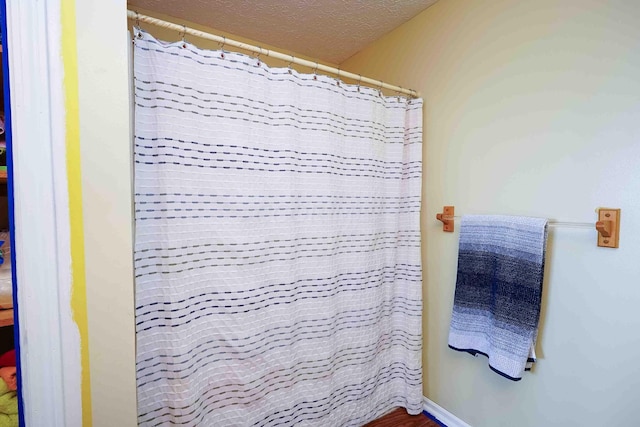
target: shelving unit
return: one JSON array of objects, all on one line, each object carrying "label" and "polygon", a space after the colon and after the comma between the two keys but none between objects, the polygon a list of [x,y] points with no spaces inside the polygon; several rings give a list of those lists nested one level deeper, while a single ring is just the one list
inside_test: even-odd
[{"label": "shelving unit", "polygon": [[[3,169],[0,169],[0,229],[4,230],[9,228],[7,189],[6,187],[7,183],[7,169],[5,165],[1,165]],[[14,322],[14,310],[9,305],[3,306],[0,310],[0,328],[12,326]],[[0,111],[4,110],[4,97],[3,88],[0,86]],[[2,80],[1,64],[0,62],[0,80]],[[6,292],[6,286],[3,286],[3,292]],[[0,43],[0,53],[2,53],[2,46]],[[6,294],[3,294],[4,298],[6,298]],[[7,262],[6,257],[4,262]],[[5,257],[8,255],[6,252]]]}]

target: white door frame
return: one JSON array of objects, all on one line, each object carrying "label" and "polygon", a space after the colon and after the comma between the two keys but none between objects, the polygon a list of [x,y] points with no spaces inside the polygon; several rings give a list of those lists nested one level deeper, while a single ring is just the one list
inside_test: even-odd
[{"label": "white door frame", "polygon": [[72,316],[71,298],[72,282],[72,267],[67,165],[65,92],[62,41],[61,1],[35,1],[7,0],[7,37],[10,77],[13,153],[15,249],[18,289],[17,293],[20,333],[21,389],[24,403],[24,421],[27,426],[69,427],[82,425],[82,411],[80,334]]}]

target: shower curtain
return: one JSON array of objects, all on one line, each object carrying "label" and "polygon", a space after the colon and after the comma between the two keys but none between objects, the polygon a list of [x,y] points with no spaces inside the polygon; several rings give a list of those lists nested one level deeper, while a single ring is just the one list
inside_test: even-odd
[{"label": "shower curtain", "polygon": [[327,76],[299,73],[288,68],[269,68],[254,57],[230,52],[203,50],[190,44],[161,42],[142,30],[135,29],[135,250],[138,414],[140,426],[360,426],[398,405],[415,414],[422,410],[421,363],[421,274],[419,221],[421,180],[422,100],[382,96],[377,90],[345,84]]}]

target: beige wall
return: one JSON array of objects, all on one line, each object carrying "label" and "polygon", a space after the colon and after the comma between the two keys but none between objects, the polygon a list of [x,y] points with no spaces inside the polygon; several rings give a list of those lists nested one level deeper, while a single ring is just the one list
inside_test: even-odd
[{"label": "beige wall", "polygon": [[94,427],[136,426],[135,350],[132,247],[131,164],[129,110],[129,86],[127,46],[131,43],[127,36],[126,4],[124,0],[111,1],[83,0],[76,3],[80,132],[85,248],[87,301],[89,336],[90,371]]},{"label": "beige wall", "polygon": [[[635,0],[482,0],[442,0],[341,65],[344,69],[417,89],[425,99],[423,241],[425,313],[425,395],[474,427],[506,427],[638,425],[640,377],[640,281],[640,48],[640,3]],[[434,216],[447,204],[456,205],[456,214],[493,213],[540,216],[569,221],[595,222],[594,207],[607,206],[623,208],[620,250],[596,248],[594,230],[560,228],[551,230],[538,350],[541,358],[534,372],[515,384],[487,369],[487,360],[448,350],[447,339],[454,290],[458,234],[443,233]]]},{"label": "beige wall", "polygon": [[[640,385],[639,289],[640,177],[639,167],[640,76],[640,10],[637,1],[541,0],[530,2],[516,0],[440,0],[437,4],[344,64],[346,69],[419,90],[425,99],[424,273],[425,287],[425,395],[476,427],[563,425],[633,425],[638,419],[637,391]],[[77,1],[79,81],[89,331],[94,426],[135,426],[135,395],[131,229],[130,162],[126,63],[125,2]],[[459,213],[503,213],[545,216],[563,220],[594,221],[593,209],[599,205],[623,208],[621,249],[596,249],[594,231],[559,229],[552,231],[539,348],[542,358],[536,370],[518,383],[507,382],[486,368],[486,361],[447,350],[446,341],[455,277],[457,236],[442,233],[433,218],[444,204],[455,204]]]}]

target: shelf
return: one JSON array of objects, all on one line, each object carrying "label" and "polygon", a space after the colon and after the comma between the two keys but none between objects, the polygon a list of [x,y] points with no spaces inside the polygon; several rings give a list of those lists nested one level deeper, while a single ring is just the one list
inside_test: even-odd
[{"label": "shelf", "polygon": [[13,309],[2,309],[4,310],[0,310],[0,327],[8,326],[14,324],[14,318]]}]

